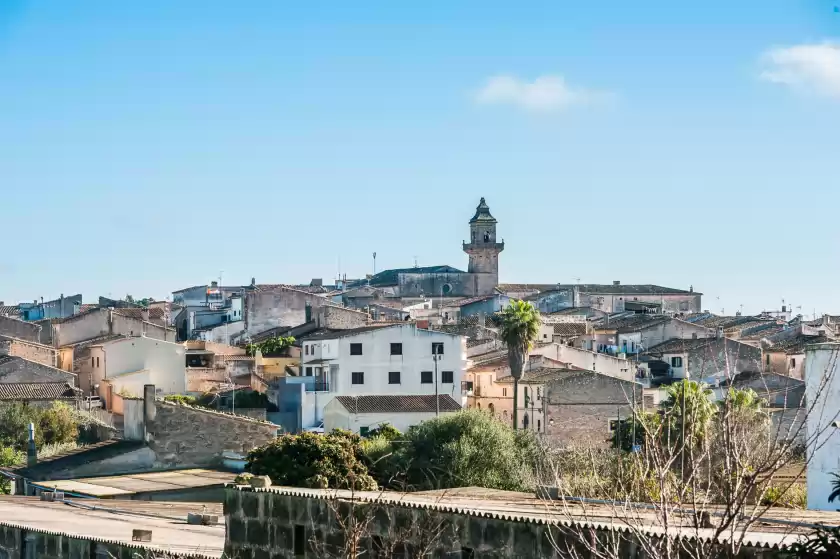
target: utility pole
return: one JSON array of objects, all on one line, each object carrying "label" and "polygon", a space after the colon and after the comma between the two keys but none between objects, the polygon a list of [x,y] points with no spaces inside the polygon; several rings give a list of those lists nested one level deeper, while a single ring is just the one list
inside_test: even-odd
[{"label": "utility pole", "polygon": [[432,347],[433,353],[434,368],[435,382],[435,409],[436,417],[439,416],[440,409],[439,402],[438,372],[438,361],[440,353],[439,352],[440,347],[437,343],[433,343]]}]

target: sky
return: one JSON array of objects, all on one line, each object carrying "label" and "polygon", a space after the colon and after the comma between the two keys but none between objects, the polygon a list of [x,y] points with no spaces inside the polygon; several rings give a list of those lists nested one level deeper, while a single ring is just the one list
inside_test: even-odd
[{"label": "sky", "polygon": [[546,283],[649,283],[703,292],[708,310],[756,312],[788,304],[805,314],[840,313],[840,227],[840,12],[835,1],[812,0],[515,2],[486,0],[404,2],[168,0],[125,1],[1,0],[0,16],[0,299],[8,303],[80,293],[90,302],[102,295],[164,298],[171,291],[222,277],[223,284],[308,283],[311,278],[360,277],[376,269],[446,264],[465,269],[468,261],[460,246],[480,197],[485,196],[507,246],[500,258],[500,281]]}]

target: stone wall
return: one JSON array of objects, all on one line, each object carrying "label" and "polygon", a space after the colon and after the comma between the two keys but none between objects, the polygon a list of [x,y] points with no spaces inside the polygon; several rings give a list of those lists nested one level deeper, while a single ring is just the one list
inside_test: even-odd
[{"label": "stone wall", "polygon": [[0,355],[5,355],[16,356],[45,365],[52,366],[57,366],[56,350],[48,346],[13,338],[9,338],[0,336]]},{"label": "stone wall", "polygon": [[[521,518],[502,517],[496,512],[465,509],[460,513],[446,507],[432,504],[403,504],[386,495],[376,494],[357,497],[352,502],[346,497],[337,499],[333,494],[287,488],[260,490],[227,487],[224,510],[227,525],[224,556],[243,558],[307,558],[342,557],[346,531],[339,526],[338,520],[352,514],[367,526],[359,541],[361,547],[356,556],[406,558],[415,557],[469,557],[474,559],[505,558],[527,559],[538,558],[557,559],[568,556],[567,549],[574,547],[588,555],[583,548],[552,524]],[[743,559],[769,559],[779,556],[777,550],[753,548],[745,544],[738,556]],[[633,541],[621,547],[621,559],[640,557],[641,550]],[[611,535],[601,532],[601,536],[608,540]]]},{"label": "stone wall", "polygon": [[0,556],[10,559],[27,559],[32,556],[41,559],[88,559],[96,557],[143,559],[156,559],[176,556],[167,553],[121,542],[108,541],[74,535],[32,530],[10,525],[0,524]]},{"label": "stone wall", "polygon": [[627,418],[632,415],[634,392],[637,404],[642,403],[642,388],[634,383],[602,375],[583,371],[579,374],[554,381],[546,384],[544,400],[545,410],[545,437],[552,443],[558,445],[575,444],[598,447],[608,447],[610,438],[609,421],[618,417]]},{"label": "stone wall", "polygon": [[27,341],[39,343],[41,334],[41,326],[32,323],[9,317],[4,316],[0,316],[0,335],[16,338]]},{"label": "stone wall", "polygon": [[[558,557],[548,537],[544,526],[534,523],[512,521],[461,514],[456,514],[389,504],[359,503],[357,510],[366,517],[372,518],[369,533],[363,541],[368,557],[389,556],[378,555],[375,540],[380,540],[385,547],[396,546],[394,557],[414,557],[413,546],[418,533],[432,542],[430,557],[494,557],[549,558]],[[321,558],[330,556],[327,546],[341,544],[343,537],[337,522],[335,509],[340,502],[321,498],[285,494],[281,492],[227,489],[225,502],[226,532],[225,557],[242,557]],[[404,543],[403,554],[399,553],[399,543]],[[341,510],[349,510],[343,500]]]},{"label": "stone wall", "polygon": [[319,328],[342,329],[348,329],[366,326],[370,318],[367,313],[352,309],[331,305],[326,305],[317,310],[315,317],[316,324]]},{"label": "stone wall", "polygon": [[261,289],[246,293],[244,314],[245,324],[245,331],[252,336],[273,328],[284,326],[293,327],[306,322],[306,309],[307,303],[314,311],[329,302],[324,297],[285,287],[276,287],[269,289]]},{"label": "stone wall", "polygon": [[150,421],[147,429],[150,435],[149,446],[155,453],[160,464],[167,467],[209,466],[220,463],[223,451],[231,451],[245,453],[274,439],[279,427],[269,423],[232,415],[159,401],[155,401],[155,418]]}]

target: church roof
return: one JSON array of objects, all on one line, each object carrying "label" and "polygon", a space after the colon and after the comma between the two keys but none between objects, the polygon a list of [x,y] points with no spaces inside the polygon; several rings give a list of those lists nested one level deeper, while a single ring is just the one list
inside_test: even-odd
[{"label": "church roof", "polygon": [[485,197],[482,197],[478,206],[477,206],[475,215],[473,217],[469,222],[470,224],[477,223],[490,223],[494,224],[498,222],[490,213],[489,208],[485,201]]},{"label": "church roof", "polygon": [[452,273],[464,273],[463,271],[448,265],[437,265],[439,266],[416,267],[397,269],[391,269],[380,272],[372,276],[369,281],[369,285],[374,286],[388,286],[399,285],[399,274],[429,274]]}]

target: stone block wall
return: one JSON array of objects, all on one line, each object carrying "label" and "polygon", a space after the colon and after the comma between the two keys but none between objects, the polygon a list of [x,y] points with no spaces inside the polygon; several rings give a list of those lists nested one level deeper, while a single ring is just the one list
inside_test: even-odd
[{"label": "stone block wall", "polygon": [[[359,531],[357,556],[402,559],[417,557],[450,557],[531,559],[536,558],[557,559],[568,556],[568,549],[576,547],[583,556],[588,555],[580,544],[569,539],[556,526],[542,522],[499,518],[495,513],[479,511],[458,513],[431,505],[427,507],[411,506],[370,496],[340,499],[327,492],[305,490],[233,488],[226,489],[224,512],[227,525],[224,556],[242,559],[271,558],[301,558],[320,559],[346,556],[344,546],[351,531],[341,528],[338,519],[353,516],[367,526]],[[745,547],[738,556],[744,559],[769,559],[779,556],[775,550]],[[621,557],[628,559],[639,557],[640,547],[631,541],[621,547]]]},{"label": "stone block wall", "polygon": [[[344,545],[346,533],[339,527],[338,518],[352,511],[369,524],[360,541],[363,556],[405,558],[423,556],[435,557],[512,558],[560,558],[552,545],[547,527],[533,522],[514,521],[405,506],[390,503],[360,502],[290,494],[282,490],[230,489],[226,490],[225,513],[227,524],[225,555],[231,557],[323,558],[344,556],[336,551]],[[556,532],[551,536],[556,539],[562,537]]]},{"label": "stone block wall", "polygon": [[266,444],[276,437],[278,426],[273,424],[244,417],[159,401],[155,405],[155,417],[148,428],[151,438],[149,445],[154,452],[160,464],[167,467],[211,466],[220,462],[223,451],[232,451],[246,453],[256,447]]},{"label": "stone block wall", "polygon": [[57,351],[51,347],[35,343],[12,338],[6,338],[0,337],[0,355],[7,355],[21,357],[25,359],[49,366],[57,366]]}]

